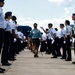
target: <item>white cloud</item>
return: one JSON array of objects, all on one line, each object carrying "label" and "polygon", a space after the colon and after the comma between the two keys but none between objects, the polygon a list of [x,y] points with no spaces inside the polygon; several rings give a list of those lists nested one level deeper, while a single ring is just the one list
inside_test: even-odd
[{"label": "white cloud", "polygon": [[64,10],[66,13],[67,15],[70,11],[70,8],[66,7],[65,6]]},{"label": "white cloud", "polygon": [[53,3],[57,3],[58,5],[62,4],[65,0],[49,0],[49,2]]},{"label": "white cloud", "polygon": [[61,3],[65,1],[63,0],[48,0],[51,2],[56,3]]},{"label": "white cloud", "polygon": [[68,7],[69,7],[75,3],[75,0],[48,0],[49,2],[59,4],[57,5],[62,5],[62,4]]}]

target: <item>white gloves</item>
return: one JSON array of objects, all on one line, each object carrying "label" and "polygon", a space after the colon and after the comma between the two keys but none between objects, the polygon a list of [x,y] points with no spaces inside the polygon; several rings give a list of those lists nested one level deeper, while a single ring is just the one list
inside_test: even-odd
[{"label": "white gloves", "polygon": [[67,41],[62,42],[65,44],[66,42]]},{"label": "white gloves", "polygon": [[15,43],[17,41],[15,37],[14,40]]},{"label": "white gloves", "polygon": [[54,40],[52,40],[51,44],[55,43],[54,42]]},{"label": "white gloves", "polygon": [[45,29],[43,27],[39,27],[43,30]]},{"label": "white gloves", "polygon": [[70,39],[70,42],[72,42],[72,39]]},{"label": "white gloves", "polygon": [[23,43],[23,41],[20,42]]}]

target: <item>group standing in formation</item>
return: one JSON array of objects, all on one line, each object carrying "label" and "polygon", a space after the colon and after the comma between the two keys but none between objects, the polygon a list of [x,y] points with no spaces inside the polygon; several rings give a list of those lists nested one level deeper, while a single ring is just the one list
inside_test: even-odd
[{"label": "group standing in formation", "polygon": [[[65,22],[60,24],[59,26],[61,30],[60,33],[59,33],[57,28],[53,28],[53,24],[52,23],[48,23],[48,28],[46,29],[42,28],[44,27],[39,27],[44,31],[45,35],[45,37],[42,32],[41,34],[41,31],[37,28],[38,24],[36,23],[33,24],[34,28],[35,29],[32,29],[28,38],[28,48],[32,50],[31,51],[34,53],[34,57],[37,58],[39,57],[38,53],[39,45],[41,45],[40,50],[40,52],[47,52],[44,54],[52,54],[52,57],[50,58],[54,58],[61,57],[61,59],[65,59],[65,61],[72,61],[71,46],[73,41],[72,38],[72,29],[70,25],[70,21],[69,20],[65,20]],[[2,66],[9,66],[12,64],[8,62],[11,61],[17,60],[15,58],[16,54],[20,54],[18,53],[25,48],[26,42],[26,38],[22,32],[21,29],[17,29],[17,23],[16,19],[17,20],[16,16],[12,16],[12,12],[6,12],[4,17],[3,12],[2,6],[3,8],[4,4],[4,0],[0,0],[0,48],[1,60]],[[74,22],[74,54],[75,52],[75,13],[73,14],[72,15],[72,19]],[[6,70],[0,67],[0,73],[2,73]],[[71,63],[75,64],[75,60],[74,62]],[[61,49],[62,47],[62,51]]]},{"label": "group standing in formation", "polygon": [[[4,6],[4,0],[0,0],[0,48],[1,60],[2,66],[9,66],[12,64],[8,62],[11,61],[17,60],[15,58],[18,53],[19,55],[19,52],[25,48],[26,42],[26,38],[22,32],[21,29],[17,29],[17,21],[15,20],[17,20],[16,16],[12,15],[12,12],[9,11],[5,13],[5,16],[4,16],[2,7]],[[4,69],[0,67],[0,73],[4,73],[5,69]]]},{"label": "group standing in formation", "polygon": [[[42,28],[44,27],[40,27],[45,33],[45,34],[44,36],[42,32],[41,34],[41,31],[37,28],[38,24],[36,23],[33,24],[34,28],[35,29],[31,30],[30,35],[30,37],[31,41],[30,39],[31,46],[30,44],[31,48],[30,48],[33,53],[34,53],[34,57],[36,58],[39,57],[38,54],[38,49],[41,44],[40,51],[41,52],[47,52],[44,54],[52,54],[52,57],[50,58],[54,58],[61,57],[61,59],[64,59],[66,61],[72,61],[72,57],[71,48],[73,41],[74,38],[74,52],[75,54],[75,13],[73,14],[72,15],[72,19],[74,22],[74,37],[72,35],[72,28],[69,20],[65,20],[65,22],[60,24],[59,26],[61,30],[60,33],[57,28],[53,28],[53,24],[51,23],[48,24],[48,28],[46,29]],[[74,62],[71,63],[75,64],[75,60]]]}]

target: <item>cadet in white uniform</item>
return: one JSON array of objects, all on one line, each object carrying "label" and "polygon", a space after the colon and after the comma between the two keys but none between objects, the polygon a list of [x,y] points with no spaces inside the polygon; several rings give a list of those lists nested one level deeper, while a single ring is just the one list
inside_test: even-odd
[{"label": "cadet in white uniform", "polygon": [[[1,52],[3,41],[4,28],[4,20],[3,11],[2,7],[4,6],[4,0],[0,0],[0,52]],[[0,68],[0,73],[2,73],[6,70],[5,69]]]},{"label": "cadet in white uniform", "polygon": [[11,65],[10,64],[8,61],[8,54],[10,41],[10,37],[11,25],[9,21],[10,21],[11,18],[12,20],[12,12],[6,12],[5,15],[5,26],[4,39],[4,46],[2,52],[2,57],[1,61],[2,65],[7,66]]},{"label": "cadet in white uniform", "polygon": [[48,28],[48,31],[44,30],[44,28],[43,27],[39,27],[47,34],[47,41],[48,49],[46,54],[51,54],[52,53],[52,49],[51,46],[52,48],[51,41],[52,43],[51,34],[51,30],[52,24],[50,22],[48,25],[49,30]]},{"label": "cadet in white uniform", "polygon": [[43,31],[47,34],[48,34],[48,43],[47,41],[48,45],[49,53],[52,53],[53,55],[52,59],[53,58],[57,58],[56,45],[56,40],[55,42],[56,36],[56,32],[54,28],[52,28],[53,24],[51,23],[49,23],[48,26],[49,29],[47,33],[46,29],[45,31],[43,27],[40,28],[44,30]]},{"label": "cadet in white uniform", "polygon": [[16,16],[12,16],[11,27],[11,37],[10,42],[11,42],[10,46],[9,55],[9,60],[15,60],[14,53],[15,53],[14,44],[14,38],[18,38],[19,37],[15,34],[16,28],[16,18],[17,20]]},{"label": "cadet in white uniform", "polygon": [[19,37],[18,40],[21,42],[18,43],[20,48],[19,47],[20,50],[18,51],[22,51],[23,50],[24,40],[23,42],[24,37],[24,33],[23,35],[21,28],[20,30],[19,28],[17,33]]},{"label": "cadet in white uniform", "polygon": [[42,32],[42,36],[40,37],[42,37],[41,42],[40,52],[45,52],[47,50],[46,45],[46,40],[47,38],[45,34],[44,36]]},{"label": "cadet in white uniform", "polygon": [[60,24],[61,32],[61,43],[60,43],[63,49],[62,52],[63,50],[62,57],[61,59],[66,59],[66,30],[64,28],[64,24]]},{"label": "cadet in white uniform", "polygon": [[71,52],[71,48],[72,36],[72,28],[70,26],[70,21],[68,20],[65,21],[66,29],[66,46],[67,56],[66,61],[71,61],[72,59]]},{"label": "cadet in white uniform", "polygon": [[61,37],[60,33],[57,28],[55,28],[56,32],[56,40],[57,46],[56,50],[57,52],[57,56],[60,57],[61,56],[60,45],[61,47],[60,43],[60,39]]},{"label": "cadet in white uniform", "polygon": [[[53,57],[50,58],[57,58],[57,44],[56,33],[55,29],[51,27],[50,29],[51,39],[52,40],[51,45],[52,45],[51,47],[52,51],[51,49]],[[53,26],[53,25],[52,24],[52,26]]]},{"label": "cadet in white uniform", "polygon": [[[75,13],[72,14],[72,19],[74,22],[74,56],[75,54]],[[74,62],[71,63],[75,64],[75,60]]]}]

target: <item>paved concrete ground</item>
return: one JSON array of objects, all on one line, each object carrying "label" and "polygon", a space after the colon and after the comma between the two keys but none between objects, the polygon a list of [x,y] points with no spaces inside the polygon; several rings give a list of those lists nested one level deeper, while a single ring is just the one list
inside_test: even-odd
[{"label": "paved concrete ground", "polygon": [[53,59],[49,58],[52,56],[50,55],[45,55],[44,53],[42,56],[40,52],[39,54],[39,58],[34,58],[33,56],[33,52],[32,54],[29,50],[25,49],[25,51],[21,52],[20,55],[17,56],[17,60],[13,62],[10,62],[13,64],[9,67],[1,66],[5,68],[6,68],[6,72],[4,74],[0,74],[1,75],[75,75],[75,65],[74,65],[70,62],[65,61],[60,59],[61,58]]}]

